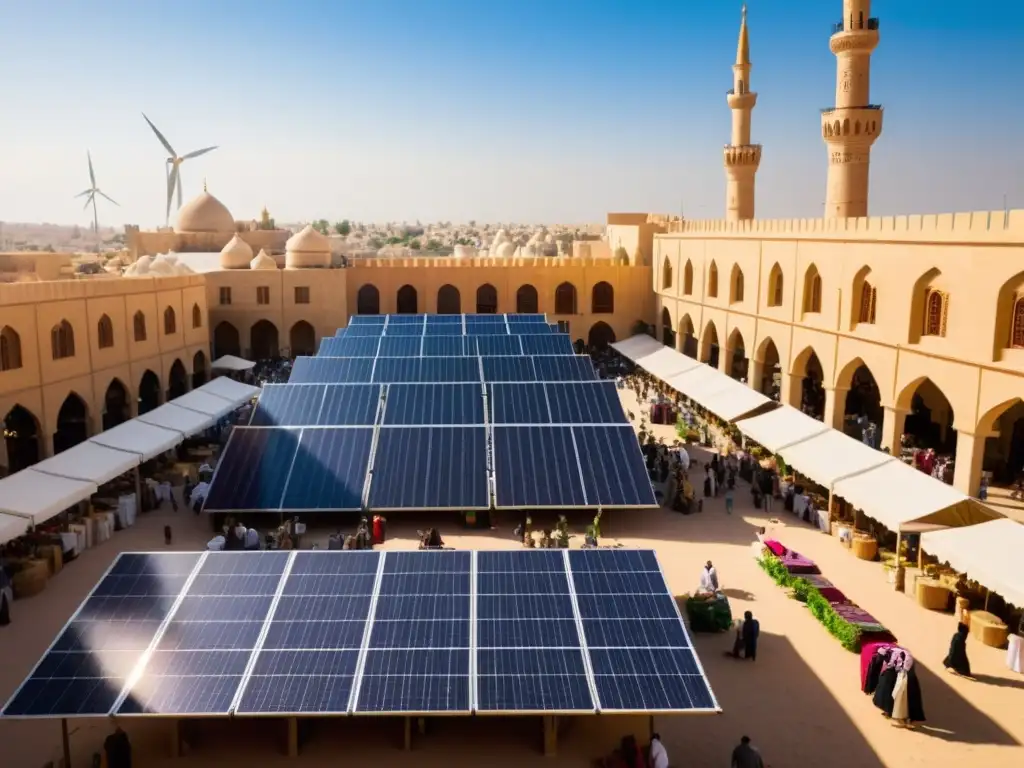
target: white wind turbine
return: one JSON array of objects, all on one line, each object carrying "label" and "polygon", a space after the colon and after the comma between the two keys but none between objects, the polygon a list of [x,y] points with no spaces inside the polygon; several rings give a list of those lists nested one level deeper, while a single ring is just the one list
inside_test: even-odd
[{"label": "white wind turbine", "polygon": [[84,209],[88,209],[89,205],[92,205],[94,217],[94,228],[97,238],[97,246],[99,250],[100,237],[98,225],[98,217],[96,199],[97,194],[115,205],[120,205],[97,187],[93,166],[91,159],[91,153],[87,151],[87,155],[90,181],[91,187],[75,196],[76,198],[87,197],[85,204]]},{"label": "white wind turbine", "polygon": [[217,145],[193,151],[179,157],[163,135],[143,112],[144,118],[169,155],[165,162],[167,174],[167,195],[165,223],[169,224],[169,215],[175,188],[177,192],[177,200],[178,208],[182,207],[182,188],[180,167],[185,161],[205,154],[217,148]]}]

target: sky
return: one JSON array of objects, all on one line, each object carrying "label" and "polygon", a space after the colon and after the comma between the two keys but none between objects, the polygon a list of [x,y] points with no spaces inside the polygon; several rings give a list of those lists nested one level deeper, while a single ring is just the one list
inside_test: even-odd
[{"label": "sky", "polygon": [[[92,154],[99,187],[121,205],[100,205],[101,225],[163,225],[166,194],[163,150],[141,117],[148,114],[180,154],[214,144],[220,148],[183,166],[185,200],[207,187],[240,219],[257,218],[264,204],[280,223],[311,220],[581,223],[603,221],[607,211],[660,211],[702,220],[724,216],[725,186],[721,147],[729,141],[730,115],[726,103],[739,28],[740,2],[731,0],[227,0],[36,0],[0,4],[0,221],[88,224],[92,217],[73,196],[89,187],[86,151]],[[1017,3],[1008,1],[874,0],[871,14],[880,18],[881,42],[872,60],[872,102],[885,106],[884,130],[872,153],[870,213],[876,215],[1024,208],[1024,59],[1018,54],[1024,22]],[[834,103],[836,65],[828,46],[831,25],[842,16],[842,0],[749,0],[752,88],[760,94],[753,118],[753,140],[765,146],[757,181],[757,218],[820,217],[825,196],[826,150],[820,136],[820,109]]]}]

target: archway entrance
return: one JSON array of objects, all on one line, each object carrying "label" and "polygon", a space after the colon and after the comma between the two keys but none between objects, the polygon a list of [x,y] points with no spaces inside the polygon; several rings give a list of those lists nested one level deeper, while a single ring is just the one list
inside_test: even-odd
[{"label": "archway entrance", "polygon": [[57,429],[53,437],[54,453],[58,454],[85,441],[88,437],[88,416],[86,404],[78,395],[72,392],[65,399],[58,413],[56,424]]},{"label": "archway entrance", "polygon": [[695,334],[694,328],[689,316],[687,315],[680,321],[678,333],[682,334],[682,352],[687,356],[697,360],[698,354],[698,343]]},{"label": "archway entrance", "polygon": [[160,405],[160,383],[156,374],[150,370],[146,370],[140,381],[139,387],[138,406],[138,414],[141,415],[153,410]]},{"label": "archway entrance", "polygon": [[[861,363],[853,372],[846,398],[844,413],[848,421],[853,421],[852,436],[878,448],[881,442],[881,429],[883,422],[883,412],[880,391],[877,382],[869,368]],[[894,445],[894,451],[898,453],[898,447]]]},{"label": "archway entrance", "polygon": [[168,382],[167,399],[170,400],[184,395],[188,390],[188,376],[184,366],[180,359],[176,359],[172,365],[168,375]]},{"label": "archway entrance", "polygon": [[34,415],[21,405],[14,405],[4,418],[4,434],[7,456],[7,468],[11,473],[30,467],[40,460],[41,453],[39,439],[40,435],[39,424]]},{"label": "archway entrance", "polygon": [[761,378],[760,382],[754,382],[761,393],[777,401],[780,399],[781,377],[780,355],[773,340],[769,338],[762,343],[761,359],[760,364]]},{"label": "archway entrance", "polygon": [[589,331],[587,345],[591,351],[600,351],[605,349],[611,344],[615,342],[616,338],[613,329],[606,323],[601,321],[594,324]]},{"label": "archway entrance", "polygon": [[713,322],[710,322],[704,332],[701,344],[701,361],[716,369],[719,367],[719,358],[720,354],[719,341],[716,328]]},{"label": "archway entrance", "polygon": [[461,296],[459,290],[450,284],[446,284],[439,289],[437,299],[437,314],[461,314]]},{"label": "archway entrance", "polygon": [[826,393],[824,387],[824,373],[822,365],[814,350],[808,348],[796,360],[794,375],[799,377],[799,386],[793,388],[791,405],[818,420],[824,421],[826,401]]},{"label": "archway entrance", "polygon": [[357,295],[357,314],[362,315],[375,315],[380,314],[380,298],[378,289],[373,284],[366,284],[359,289]]},{"label": "archway entrance", "polygon": [[671,316],[667,308],[663,308],[661,315],[662,337],[662,343],[666,346],[675,348],[676,340],[676,335],[673,329]]},{"label": "archway entrance", "polygon": [[199,351],[194,355],[193,362],[193,374],[192,379],[194,388],[198,387],[206,383],[207,379],[207,363],[204,351]]},{"label": "archway entrance", "polygon": [[397,294],[397,314],[418,314],[418,295],[416,289],[410,285],[405,285],[400,288]]},{"label": "archway entrance", "polygon": [[315,331],[312,325],[308,321],[300,320],[295,323],[292,327],[289,334],[291,357],[314,355],[316,350]]},{"label": "archway entrance", "polygon": [[102,426],[105,431],[124,422],[131,418],[130,404],[128,391],[122,382],[117,379],[113,379],[106,390],[104,402],[104,409],[102,417]]},{"label": "archway entrance", "polygon": [[909,405],[904,425],[904,435],[910,438],[914,447],[925,449],[934,449],[936,453],[951,456],[955,455],[956,441],[956,432],[953,428],[954,414],[952,407],[944,393],[929,379],[925,378],[898,399],[898,406],[905,408]]},{"label": "archway entrance", "polygon": [[252,358],[257,361],[276,358],[280,355],[278,330],[274,324],[267,320],[260,320],[251,327],[251,342]]},{"label": "archway entrance", "polygon": [[[1024,476],[1024,401],[1018,400],[1003,411],[1001,415],[992,420],[993,428],[997,435],[986,440],[983,470],[991,472],[994,485],[1012,486]],[[982,426],[987,427],[988,419],[982,419]]]},{"label": "archway entrance", "polygon": [[746,381],[748,373],[748,360],[746,356],[744,341],[742,335],[737,328],[731,334],[728,347],[732,356],[729,362],[729,375],[734,379],[742,382]]},{"label": "archway entrance", "polygon": [[526,284],[517,289],[516,300],[516,313],[537,314],[539,311],[539,302],[537,290],[531,284]]},{"label": "archway entrance", "polygon": [[498,308],[498,299],[497,292],[494,286],[489,284],[484,284],[477,289],[476,296],[476,312],[479,314],[497,314]]},{"label": "archway entrance", "polygon": [[214,338],[213,353],[215,357],[221,357],[227,355],[241,356],[240,337],[238,330],[230,323],[226,321],[222,321],[216,327],[214,331]]}]

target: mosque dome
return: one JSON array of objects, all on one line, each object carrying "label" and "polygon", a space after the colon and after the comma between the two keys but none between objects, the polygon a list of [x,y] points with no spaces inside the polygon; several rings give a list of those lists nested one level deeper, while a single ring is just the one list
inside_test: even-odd
[{"label": "mosque dome", "polygon": [[500,244],[494,249],[492,255],[498,258],[511,258],[515,256],[518,247],[512,242],[505,241]]},{"label": "mosque dome", "polygon": [[250,245],[241,239],[239,235],[235,234],[222,250],[220,257],[220,265],[221,269],[244,269],[248,267],[253,258],[253,251]]},{"label": "mosque dome", "polygon": [[149,267],[148,273],[151,274],[167,276],[175,274],[175,267],[174,263],[167,260],[164,255],[157,255],[152,261]]},{"label": "mosque dome", "polygon": [[468,245],[457,245],[454,247],[453,258],[474,258],[477,254],[477,250],[474,246]]},{"label": "mosque dome", "polygon": [[277,270],[277,265],[274,259],[265,252],[262,248],[260,251],[250,263],[250,269],[255,270]]},{"label": "mosque dome", "polygon": [[331,247],[329,238],[314,229],[311,225],[307,226],[287,240],[286,247],[286,267],[291,268],[306,268],[329,267],[331,262]]},{"label": "mosque dome", "polygon": [[233,216],[224,204],[204,189],[202,193],[182,206],[178,212],[174,230],[178,233],[227,233],[235,231],[235,224]]}]

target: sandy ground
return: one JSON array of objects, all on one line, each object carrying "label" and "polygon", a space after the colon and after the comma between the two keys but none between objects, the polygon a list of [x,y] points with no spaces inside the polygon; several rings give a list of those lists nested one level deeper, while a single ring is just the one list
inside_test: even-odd
[{"label": "sandy ground", "polygon": [[[751,507],[744,487],[737,495],[736,513],[727,517],[721,499],[708,502],[702,515],[683,516],[664,511],[606,518],[602,525],[607,539],[657,550],[671,587],[678,595],[695,589],[703,561],[713,559],[736,615],[749,608],[761,621],[762,635],[757,663],[735,662],[722,654],[732,643],[726,636],[695,635],[694,642],[724,713],[720,716],[656,718],[656,723],[675,766],[721,766],[742,734],[749,734],[773,768],[829,765],[838,768],[969,766],[1024,766],[1024,679],[1004,667],[1004,652],[968,642],[976,681],[944,674],[941,662],[954,627],[952,616],[925,611],[888,586],[880,565],[859,561],[835,541],[776,509],[781,521],[772,524]],[[337,765],[339,761],[386,760],[389,767],[487,764],[493,768],[550,764],[542,755],[538,720],[434,720],[410,753],[402,751],[402,720],[347,719],[316,722],[298,760],[283,757],[284,725],[275,721],[200,724],[189,753],[176,760],[168,757],[170,723],[126,721],[140,765],[251,766],[257,753],[260,765]],[[869,610],[915,653],[928,722],[914,732],[892,727],[859,690],[859,657],[844,651],[798,603],[791,600],[762,573],[754,561],[751,546],[758,526],[767,525],[782,542],[816,560],[826,575],[855,602]],[[206,521],[190,513],[164,511],[144,515],[136,526],[72,562],[39,596],[14,604],[14,623],[0,630],[0,698],[7,700],[118,551],[163,549],[162,526],[169,522],[175,529],[175,549],[200,548],[210,536]],[[59,722],[0,722],[0,764],[5,768],[39,768],[62,754]],[[646,737],[646,719],[615,720],[607,717],[565,721],[557,764],[584,767],[627,731]],[[512,521],[497,520],[495,530],[469,533],[443,526],[445,541],[458,548],[513,548]],[[104,720],[75,720],[71,722],[72,765],[85,765],[110,728]],[[415,530],[427,521],[392,519],[386,549],[415,547]],[[641,412],[629,393],[623,394],[627,408]],[[573,521],[580,535],[587,521]],[[655,427],[670,438],[670,427]]]}]

